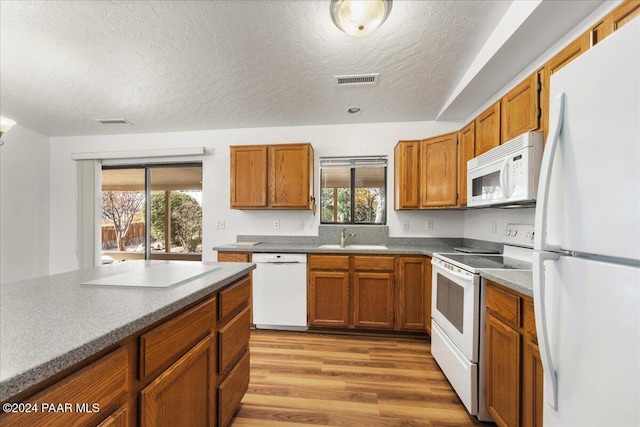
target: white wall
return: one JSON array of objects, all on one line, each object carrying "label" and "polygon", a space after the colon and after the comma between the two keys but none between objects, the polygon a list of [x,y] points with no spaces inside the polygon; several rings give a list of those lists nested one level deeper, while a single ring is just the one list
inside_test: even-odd
[{"label": "white wall", "polygon": [[[101,151],[203,146],[208,149],[203,161],[203,261],[215,261],[214,246],[236,241],[237,234],[317,235],[320,218],[309,211],[243,211],[230,209],[229,166],[229,145],[308,142],[313,145],[316,157],[315,170],[316,195],[319,194],[318,157],[346,155],[389,155],[387,211],[391,236],[413,236],[462,237],[464,213],[455,211],[397,212],[393,211],[393,148],[399,139],[417,139],[457,130],[462,126],[460,122],[412,122],[408,123],[386,123],[355,125],[336,125],[220,130],[155,134],[137,134],[104,136],[58,137],[51,138],[51,217],[50,274],[77,269],[76,244],[76,165],[71,159],[72,153]],[[434,232],[425,232],[425,221],[428,217],[434,221]],[[402,230],[402,219],[410,219],[410,230]],[[225,229],[216,229],[217,220],[225,222]],[[276,219],[280,221],[280,229],[275,229],[272,222]],[[299,220],[304,221],[304,229],[297,228]]]},{"label": "white wall", "polygon": [[49,138],[16,124],[4,137],[5,145],[0,148],[0,284],[46,275],[49,268],[49,157],[50,148]]}]

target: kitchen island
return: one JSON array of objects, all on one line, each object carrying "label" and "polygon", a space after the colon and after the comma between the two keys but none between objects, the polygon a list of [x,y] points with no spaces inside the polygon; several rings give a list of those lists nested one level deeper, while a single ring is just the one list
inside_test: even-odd
[{"label": "kitchen island", "polygon": [[[228,409],[230,403],[239,402],[238,394],[244,394],[242,383],[248,382],[249,274],[256,265],[249,263],[210,263],[213,269],[191,280],[166,287],[87,285],[91,281],[177,263],[170,261],[129,261],[121,263],[6,284],[0,286],[0,400],[5,403],[39,402],[38,396],[54,399],[67,387],[77,401],[53,401],[63,412],[70,403],[67,418],[55,419],[63,423],[75,420],[74,416],[99,421],[123,408],[130,425],[143,424],[162,414],[151,398],[163,398],[159,391],[176,392],[162,387],[180,383],[179,376],[167,379],[182,372],[188,373],[191,366],[201,366],[206,373],[202,390],[213,390],[207,400],[204,413],[209,424],[214,425],[216,413],[225,411],[226,422],[235,408]],[[17,415],[33,417],[18,420],[34,425],[44,419],[43,406],[36,406],[40,413],[27,413],[28,407],[3,405],[2,424],[10,425]],[[103,360],[106,379],[111,382],[103,388],[109,396],[93,396],[101,388],[94,383],[101,377],[90,378],[93,374],[100,373]],[[221,389],[230,377],[233,382],[233,396]],[[91,385],[86,397],[77,387]],[[185,412],[201,416],[188,408],[179,408]],[[218,401],[230,397],[223,408]],[[92,404],[97,404],[98,411],[91,413]],[[139,418],[137,400],[142,400]],[[112,372],[122,372],[121,378]]]}]

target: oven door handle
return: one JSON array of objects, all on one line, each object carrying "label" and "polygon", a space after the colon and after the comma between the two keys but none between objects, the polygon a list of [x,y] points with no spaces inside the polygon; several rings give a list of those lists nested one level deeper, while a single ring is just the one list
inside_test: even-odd
[{"label": "oven door handle", "polygon": [[459,279],[463,280],[467,282],[470,282],[474,279],[468,275],[463,274],[452,271],[445,268],[435,263],[436,269],[445,275],[447,275],[452,276]]}]

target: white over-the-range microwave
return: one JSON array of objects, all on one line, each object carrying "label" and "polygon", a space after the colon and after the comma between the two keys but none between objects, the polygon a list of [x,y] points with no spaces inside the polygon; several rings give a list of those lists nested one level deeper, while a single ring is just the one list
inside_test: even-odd
[{"label": "white over-the-range microwave", "polygon": [[475,207],[497,205],[514,205],[535,203],[538,181],[543,150],[543,137],[541,132],[527,132],[467,162],[467,207]]}]

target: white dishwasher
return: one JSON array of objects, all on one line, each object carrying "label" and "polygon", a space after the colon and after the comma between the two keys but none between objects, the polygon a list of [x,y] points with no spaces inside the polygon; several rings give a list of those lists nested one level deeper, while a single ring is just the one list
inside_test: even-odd
[{"label": "white dishwasher", "polygon": [[256,269],[253,273],[253,320],[257,329],[307,330],[307,254],[273,253],[253,253],[252,262],[256,263]]}]

